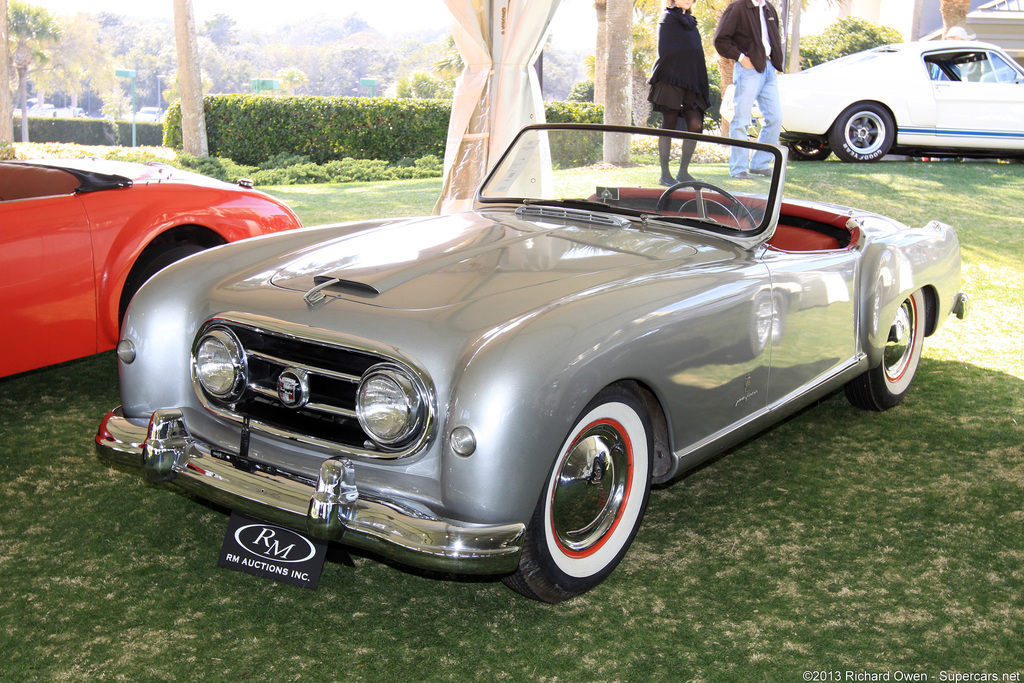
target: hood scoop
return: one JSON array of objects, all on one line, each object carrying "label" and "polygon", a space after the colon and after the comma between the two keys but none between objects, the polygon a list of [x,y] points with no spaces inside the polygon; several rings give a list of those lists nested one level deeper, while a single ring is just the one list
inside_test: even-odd
[{"label": "hood scoop", "polygon": [[372,298],[378,296],[381,292],[375,287],[367,283],[326,276],[315,276],[314,281],[315,286],[304,294],[303,298],[311,308],[327,299],[326,290],[331,290],[340,294],[353,293],[365,298]]}]

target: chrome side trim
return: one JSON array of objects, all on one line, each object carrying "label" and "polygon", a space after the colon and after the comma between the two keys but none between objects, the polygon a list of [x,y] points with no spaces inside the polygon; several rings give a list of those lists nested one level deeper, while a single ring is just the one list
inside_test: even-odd
[{"label": "chrome side trim", "polygon": [[690,444],[673,452],[674,465],[666,475],[657,479],[656,483],[667,481],[679,474],[770,426],[786,415],[794,413],[814,401],[837,389],[864,371],[868,359],[866,353],[858,352],[855,356],[842,364],[838,368],[810,384],[800,388],[752,414],[742,421],[719,431],[695,443]]},{"label": "chrome side trim", "polygon": [[230,462],[210,456],[211,448],[189,435],[180,411],[173,409],[156,411],[147,429],[127,420],[118,407],[104,418],[94,442],[100,459],[142,468],[148,479],[165,482],[217,504],[323,538],[383,555],[400,562],[429,570],[467,574],[497,574],[511,572],[518,566],[525,526],[521,523],[481,526],[460,525],[404,508],[400,502],[377,500],[359,493],[353,465],[342,457],[325,460],[315,487],[282,476],[238,470]]}]

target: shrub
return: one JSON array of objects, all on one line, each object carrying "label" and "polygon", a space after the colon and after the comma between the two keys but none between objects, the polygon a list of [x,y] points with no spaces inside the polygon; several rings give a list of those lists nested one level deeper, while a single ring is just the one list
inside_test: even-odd
[{"label": "shrub", "polygon": [[[93,146],[132,146],[132,125],[130,121],[112,121],[99,119],[69,118],[29,117],[28,121],[29,137],[32,142],[50,143],[69,143]],[[140,146],[161,146],[164,135],[162,123],[144,122],[136,122],[136,144]],[[21,117],[14,117],[14,139],[19,140],[21,135]]]},{"label": "shrub", "polygon": [[[451,104],[442,100],[340,97],[272,97],[253,95],[217,95],[204,98],[208,142],[210,154],[228,157],[245,164],[258,165],[281,153],[298,154],[320,164],[346,157],[395,161],[403,157],[418,158],[427,155],[443,155]],[[180,107],[175,103],[169,110],[165,145],[181,148]]]},{"label": "shrub", "polygon": [[545,102],[545,115],[547,123],[603,123],[603,106],[589,102]]},{"label": "shrub", "polygon": [[801,67],[806,68],[841,57],[884,45],[903,42],[901,34],[894,29],[882,26],[854,17],[844,17],[832,24],[821,33],[802,39],[800,47]]},{"label": "shrub", "polygon": [[[337,97],[273,97],[253,95],[215,95],[204,98],[208,144],[211,155],[230,158],[247,165],[258,166],[281,154],[297,155],[319,164],[342,159],[374,159],[396,162],[404,158],[443,157],[452,102],[446,100]],[[588,103],[546,102],[546,117],[549,122],[601,123],[603,116],[601,107]],[[178,149],[182,147],[180,106],[174,103],[168,111],[164,140],[166,146]]]},{"label": "shrub", "polygon": [[573,85],[569,93],[566,97],[566,100],[572,102],[593,102],[595,85],[593,80],[580,81]]}]

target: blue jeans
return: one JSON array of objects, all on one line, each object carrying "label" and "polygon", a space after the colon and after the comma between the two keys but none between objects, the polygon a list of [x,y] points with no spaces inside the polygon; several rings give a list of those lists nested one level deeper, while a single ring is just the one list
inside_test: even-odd
[{"label": "blue jeans", "polygon": [[[763,116],[763,121],[758,141],[769,144],[778,144],[782,125],[782,116],[778,90],[777,74],[770,62],[766,66],[765,73],[760,73],[753,69],[748,69],[736,62],[734,70],[734,115],[730,122],[730,137],[739,140],[748,140],[747,130],[751,122],[751,112],[755,100]],[[747,170],[749,150],[733,146],[730,157],[730,174],[734,175]],[[753,170],[769,170],[774,157],[767,152],[757,151],[749,158],[749,168]]]}]

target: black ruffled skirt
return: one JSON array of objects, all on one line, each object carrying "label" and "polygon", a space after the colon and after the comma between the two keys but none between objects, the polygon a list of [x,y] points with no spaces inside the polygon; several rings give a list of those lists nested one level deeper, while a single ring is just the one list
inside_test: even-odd
[{"label": "black ruffled skirt", "polygon": [[676,112],[688,109],[696,110],[703,113],[710,107],[699,92],[671,84],[664,81],[657,81],[651,85],[648,97],[648,101],[652,103],[654,110],[660,113]]}]

